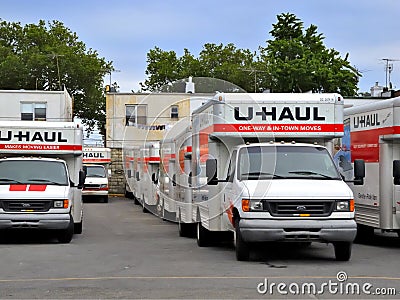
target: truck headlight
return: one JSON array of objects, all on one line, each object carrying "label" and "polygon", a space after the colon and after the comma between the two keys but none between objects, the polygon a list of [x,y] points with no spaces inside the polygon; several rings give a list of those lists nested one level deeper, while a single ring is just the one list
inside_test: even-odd
[{"label": "truck headlight", "polygon": [[242,209],[244,212],[257,211],[264,211],[263,203],[262,200],[256,200],[242,199]]},{"label": "truck headlight", "polygon": [[349,212],[353,212],[354,210],[354,200],[352,199],[350,200],[340,200],[335,202],[335,211]]},{"label": "truck headlight", "polygon": [[55,200],[53,203],[54,208],[68,208],[69,206],[69,200],[67,199],[63,200]]}]

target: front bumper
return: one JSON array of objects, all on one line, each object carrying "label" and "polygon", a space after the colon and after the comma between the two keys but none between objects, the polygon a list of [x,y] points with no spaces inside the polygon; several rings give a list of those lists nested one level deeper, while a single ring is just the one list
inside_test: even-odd
[{"label": "front bumper", "polygon": [[332,242],[353,242],[356,236],[357,230],[356,222],[352,219],[336,219],[332,220],[328,219],[322,220],[286,220],[248,219],[241,219],[239,224],[240,232],[244,241],[249,242],[285,241],[309,241]]},{"label": "front bumper", "polygon": [[82,190],[82,196],[106,196],[108,195],[108,191],[106,190]]},{"label": "front bumper", "polygon": [[0,214],[0,229],[26,228],[47,229],[65,229],[69,227],[70,221],[70,213],[66,214]]}]

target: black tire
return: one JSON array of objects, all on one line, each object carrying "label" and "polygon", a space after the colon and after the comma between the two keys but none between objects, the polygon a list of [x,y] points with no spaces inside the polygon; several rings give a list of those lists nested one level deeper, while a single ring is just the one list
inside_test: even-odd
[{"label": "black tire", "polygon": [[140,205],[140,203],[136,197],[134,196],[133,195],[134,201],[135,206],[136,205]]},{"label": "black tire", "polygon": [[74,222],[72,217],[70,217],[70,222],[67,228],[59,231],[57,238],[60,243],[70,243],[72,239],[74,232]]},{"label": "black tire", "polygon": [[83,220],[79,223],[75,223],[74,226],[74,234],[82,234],[83,228]]},{"label": "black tire", "polygon": [[352,247],[352,243],[348,242],[335,242],[334,245],[335,256],[337,261],[349,261],[351,256]]},{"label": "black tire", "polygon": [[179,219],[178,224],[178,228],[180,238],[181,237],[193,237],[195,232],[195,229],[194,224],[190,223],[182,223]]},{"label": "black tire", "polygon": [[197,243],[199,247],[206,247],[210,245],[210,235],[211,235],[210,231],[205,228],[202,226],[201,222],[198,222],[197,224],[197,228],[196,232],[197,232],[196,236],[197,240]]},{"label": "black tire", "polygon": [[235,219],[235,236],[234,241],[235,247],[236,257],[238,261],[248,261],[250,257],[250,249],[248,243],[245,242],[242,237],[240,231],[240,224],[239,219]]},{"label": "black tire", "polygon": [[374,228],[366,225],[358,224],[357,225],[357,230],[356,241],[362,242],[366,242],[370,241],[373,237],[374,233]]}]

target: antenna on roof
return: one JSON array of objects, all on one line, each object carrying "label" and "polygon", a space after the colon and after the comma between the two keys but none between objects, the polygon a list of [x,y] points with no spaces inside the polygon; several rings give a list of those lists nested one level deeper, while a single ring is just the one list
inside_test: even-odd
[{"label": "antenna on roof", "polygon": [[385,69],[386,78],[386,82],[385,87],[388,88],[388,80],[389,82],[390,88],[392,85],[390,81],[390,77],[391,73],[393,70],[393,63],[388,63],[391,62],[396,61],[400,61],[399,59],[396,59],[384,58],[380,60],[382,60],[386,62]]}]

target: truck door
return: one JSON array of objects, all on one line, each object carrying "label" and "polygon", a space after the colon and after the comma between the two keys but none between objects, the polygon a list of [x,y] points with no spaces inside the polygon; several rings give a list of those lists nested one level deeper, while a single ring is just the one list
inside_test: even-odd
[{"label": "truck door", "polygon": [[397,223],[396,218],[396,212],[397,202],[400,201],[398,187],[394,185],[392,173],[393,165],[393,161],[395,157],[394,149],[394,143],[392,139],[388,139],[383,136],[380,140],[379,149],[379,183],[380,217],[380,228],[385,229],[394,229],[395,223]]},{"label": "truck door", "polygon": [[226,175],[226,179],[227,181],[224,192],[224,196],[222,204],[223,205],[222,209],[223,213],[222,223],[222,228],[229,228],[233,229],[234,224],[233,215],[233,210],[235,198],[236,198],[240,195],[236,195],[233,182],[234,180],[236,168],[236,160],[237,150],[234,150],[231,156],[228,167]]}]

